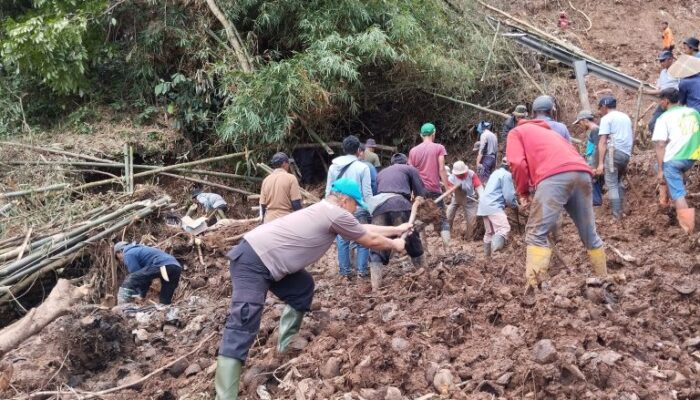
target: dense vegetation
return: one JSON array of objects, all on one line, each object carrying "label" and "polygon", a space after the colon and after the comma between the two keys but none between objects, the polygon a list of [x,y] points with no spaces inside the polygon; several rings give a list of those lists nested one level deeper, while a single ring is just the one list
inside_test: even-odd
[{"label": "dense vegetation", "polygon": [[[317,132],[324,138],[336,137],[360,124],[391,125],[393,130],[405,128],[396,117],[397,111],[412,118],[440,110],[427,91],[436,91],[455,96],[493,101],[492,92],[509,85],[509,70],[500,40],[490,61],[489,73],[482,79],[493,33],[470,0],[457,1],[419,0],[304,0],[270,1],[246,0],[4,0],[0,6],[0,135],[12,134],[38,126],[67,124],[93,117],[102,106],[130,116],[135,123],[147,123],[163,115],[196,141],[212,141],[219,139],[239,149],[309,139],[308,132]],[[389,131],[372,133],[400,140]],[[499,103],[501,108],[509,108],[514,100]],[[378,113],[387,116],[376,121],[372,118]]]}]

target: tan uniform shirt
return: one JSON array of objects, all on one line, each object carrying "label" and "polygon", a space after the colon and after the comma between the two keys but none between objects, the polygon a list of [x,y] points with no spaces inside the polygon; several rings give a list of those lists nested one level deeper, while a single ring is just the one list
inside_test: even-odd
[{"label": "tan uniform shirt", "polygon": [[301,194],[297,178],[293,175],[280,168],[276,168],[269,176],[265,178],[262,184],[260,202],[261,205],[266,205],[267,209],[264,219],[264,224],[291,213],[293,210],[292,205],[292,201],[301,199]]}]

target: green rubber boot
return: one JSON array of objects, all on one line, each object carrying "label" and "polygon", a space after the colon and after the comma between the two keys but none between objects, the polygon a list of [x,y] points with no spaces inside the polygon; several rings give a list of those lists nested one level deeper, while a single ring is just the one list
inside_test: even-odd
[{"label": "green rubber boot", "polygon": [[217,356],[217,365],[215,379],[216,400],[237,400],[239,388],[240,378],[243,366],[242,362],[240,360],[223,356]]},{"label": "green rubber boot", "polygon": [[293,336],[298,333],[303,319],[304,313],[296,310],[293,307],[286,305],[281,315],[279,329],[279,336],[277,350],[280,353],[284,353],[286,350]]}]

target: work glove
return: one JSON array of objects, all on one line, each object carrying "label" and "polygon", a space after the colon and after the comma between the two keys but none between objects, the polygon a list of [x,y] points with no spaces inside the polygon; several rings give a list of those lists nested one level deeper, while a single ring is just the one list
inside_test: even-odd
[{"label": "work glove", "polygon": [[196,211],[198,207],[197,204],[192,204],[188,209],[188,213],[190,213]]},{"label": "work glove", "polygon": [[478,165],[476,170],[478,175],[482,175],[484,171],[484,169],[483,165]]}]

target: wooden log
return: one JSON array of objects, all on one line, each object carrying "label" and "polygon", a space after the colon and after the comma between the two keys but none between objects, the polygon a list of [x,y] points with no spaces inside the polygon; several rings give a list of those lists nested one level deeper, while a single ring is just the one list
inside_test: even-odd
[{"label": "wooden log", "polygon": [[44,187],[36,188],[25,190],[12,192],[8,192],[0,194],[0,198],[8,199],[11,198],[24,196],[53,191],[61,191],[67,189],[70,185],[66,183],[58,184],[51,185]]},{"label": "wooden log", "polygon": [[[245,156],[249,153],[245,152],[239,152],[236,153],[203,159],[195,161],[167,166],[154,169],[138,173],[133,175],[133,178],[138,178],[148,176],[183,168],[208,163],[225,160],[238,157]],[[107,184],[124,181],[124,178],[116,179],[113,178],[105,180],[88,183],[75,187],[74,190],[82,190]]]},{"label": "wooden log", "polygon": [[63,279],[59,279],[49,295],[43,303],[37,307],[30,310],[26,315],[16,322],[0,331],[0,357],[20,345],[23,341],[39,332],[50,323],[59,317],[68,313],[76,303],[84,298],[88,293],[88,289],[84,287],[75,287],[67,280]]},{"label": "wooden log", "polygon": [[199,179],[189,177],[185,177],[180,175],[169,173],[159,173],[159,175],[162,175],[184,180],[192,182],[210,186],[229,191],[242,194],[249,196],[254,194],[248,191],[241,189],[235,188],[220,184]]}]

